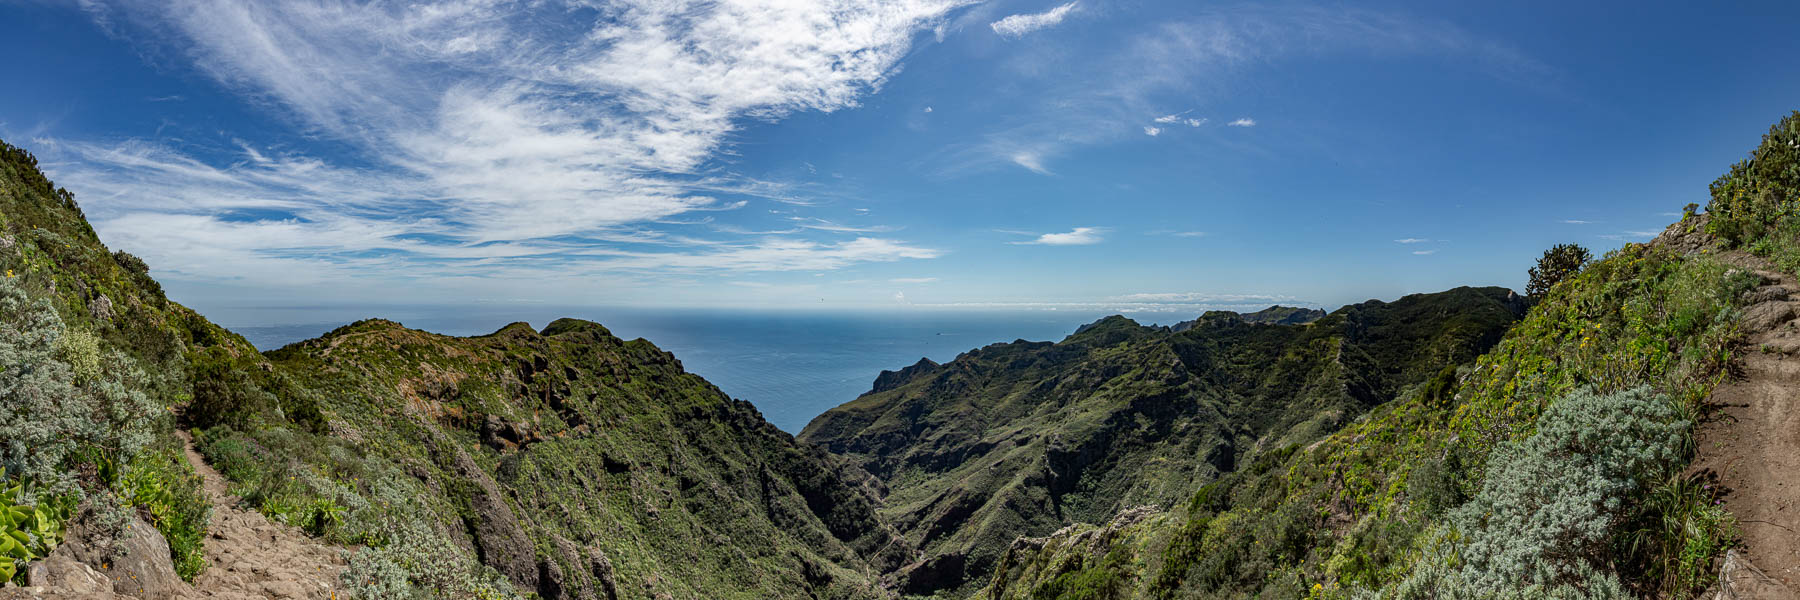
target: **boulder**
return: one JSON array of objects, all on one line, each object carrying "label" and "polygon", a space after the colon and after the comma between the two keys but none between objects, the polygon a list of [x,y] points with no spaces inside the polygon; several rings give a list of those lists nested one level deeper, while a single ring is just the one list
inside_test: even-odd
[{"label": "boulder", "polygon": [[192,596],[192,588],[177,575],[172,563],[168,542],[158,530],[133,514],[122,539],[114,539],[100,527],[97,512],[90,506],[85,507],[72,522],[67,537],[46,559],[27,567],[27,574],[31,585],[45,590],[45,597],[111,597],[108,593],[141,600],[170,600]]},{"label": "boulder", "polygon": [[1712,596],[1713,600],[1771,600],[1796,598],[1794,591],[1783,583],[1765,574],[1736,550],[1728,550],[1725,559],[1722,563],[1716,593]]},{"label": "boulder", "polygon": [[1769,285],[1754,289],[1745,293],[1745,303],[1752,305],[1771,301],[1786,300],[1793,292],[1783,285]]},{"label": "boulder", "polygon": [[1745,310],[1742,320],[1742,325],[1747,332],[1761,332],[1770,330],[1790,320],[1794,315],[1794,310],[1789,303],[1778,301],[1766,301],[1752,306]]}]

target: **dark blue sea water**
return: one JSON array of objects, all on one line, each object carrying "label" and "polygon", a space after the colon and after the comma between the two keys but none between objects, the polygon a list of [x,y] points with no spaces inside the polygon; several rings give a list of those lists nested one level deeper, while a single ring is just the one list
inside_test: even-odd
[{"label": "dark blue sea water", "polygon": [[[484,305],[472,307],[297,307],[209,310],[215,321],[245,336],[264,351],[317,336],[346,323],[366,317],[385,317],[413,328],[459,336],[488,334],[511,322],[524,321],[540,329],[559,316],[571,316],[599,322],[623,339],[644,338],[675,354],[689,371],[703,376],[734,397],[754,403],[770,422],[790,432],[798,432],[811,418],[868,390],[879,371],[904,368],[924,356],[943,363],[964,351],[997,342],[1061,340],[1077,327],[1106,315],[1072,311],[999,312],[898,311],[881,313],[845,312],[667,310]],[[1156,315],[1140,322],[1161,321],[1168,323],[1192,316]]]}]

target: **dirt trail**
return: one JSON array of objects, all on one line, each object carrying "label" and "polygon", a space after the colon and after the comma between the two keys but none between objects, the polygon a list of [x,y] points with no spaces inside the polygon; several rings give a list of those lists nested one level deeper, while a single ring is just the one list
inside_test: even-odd
[{"label": "dirt trail", "polygon": [[1721,256],[1727,262],[1762,275],[1767,283],[1751,292],[1753,303],[1745,310],[1742,323],[1748,344],[1733,367],[1733,379],[1715,389],[1710,400],[1717,410],[1697,431],[1694,471],[1713,470],[1728,492],[1724,497],[1727,508],[1740,520],[1744,547],[1728,558],[1719,598],[1793,598],[1800,587],[1800,466],[1800,317],[1800,283],[1793,275],[1780,273],[1765,261],[1742,253],[1728,252]]},{"label": "dirt trail", "polygon": [[226,480],[201,458],[186,432],[180,432],[188,460],[203,479],[203,489],[214,509],[205,550],[209,566],[193,583],[191,598],[206,598],[256,600],[268,598],[318,600],[331,600],[340,597],[339,576],[345,567],[343,549],[325,544],[292,527],[273,522],[257,512],[238,507],[238,498],[229,493]]}]

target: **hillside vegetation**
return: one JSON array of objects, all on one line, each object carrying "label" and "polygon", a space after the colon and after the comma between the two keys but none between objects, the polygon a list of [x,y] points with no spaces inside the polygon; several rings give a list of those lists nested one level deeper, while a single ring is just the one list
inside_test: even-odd
[{"label": "hillside vegetation", "polygon": [[870,393],[817,417],[798,437],[849,458],[888,483],[891,491],[883,514],[925,556],[899,573],[902,593],[949,592],[986,578],[1017,536],[1046,535],[1070,523],[1102,521],[1127,506],[1174,504],[1199,487],[1261,456],[1313,441],[1440,372],[1468,362],[1497,340],[1524,310],[1524,300],[1501,288],[1460,288],[1450,291],[1347,306],[1327,316],[1296,309],[1274,309],[1248,315],[1217,311],[1174,329],[1143,326],[1116,315],[1086,326],[1059,343],[1019,341],[972,350],[941,366],[925,361],[899,372],[882,373]]},{"label": "hillside vegetation", "polygon": [[[58,558],[91,562],[125,592],[141,587],[122,561],[155,558],[176,578],[193,580],[211,567],[205,545],[247,513],[214,523],[210,505],[226,485],[245,507],[340,548],[349,561],[335,588],[359,598],[890,598],[904,594],[998,599],[1213,598],[1688,598],[1710,586],[1738,527],[1706,475],[1693,473],[1695,425],[1710,417],[1709,392],[1729,378],[1749,305],[1792,294],[1747,264],[1800,273],[1800,112],[1779,122],[1753,153],[1713,184],[1705,213],[1695,204],[1655,242],[1627,245],[1591,263],[1580,247],[1558,247],[1537,265],[1529,301],[1501,288],[1464,288],[1320,311],[1279,307],[1247,315],[1219,311],[1167,328],[1109,316],[1056,343],[1014,341],[878,375],[870,392],[813,420],[798,438],[785,434],[645,340],[621,340],[599,324],[564,318],[538,330],[518,322],[486,336],[452,338],[373,318],[267,353],[165,297],[144,261],[101,244],[72,195],[48,182],[29,153],[0,142],[0,584],[25,582]],[[186,436],[205,458],[202,479],[185,457]]]},{"label": "hillside vegetation", "polygon": [[1732,543],[1736,526],[1704,479],[1683,474],[1694,453],[1692,433],[1736,348],[1740,309],[1761,294],[1764,278],[1721,261],[1718,250],[1740,248],[1771,259],[1789,272],[1799,266],[1800,112],[1778,123],[1756,151],[1714,184],[1706,215],[1690,206],[1685,217],[1651,244],[1629,244],[1548,288],[1529,314],[1473,365],[1439,376],[1316,443],[1264,452],[1164,513],[1122,515],[1109,524],[1073,526],[1047,538],[1020,540],[1003,558],[980,596],[988,598],[1235,598],[1239,597],[1420,598],[1691,596],[1712,583],[1719,555]]},{"label": "hillside vegetation", "polygon": [[175,569],[189,580],[204,570],[209,510],[175,430],[192,428],[201,450],[251,508],[354,551],[342,585],[362,598],[844,598],[885,596],[875,579],[909,552],[875,517],[877,482],[770,425],[748,403],[732,400],[646,340],[622,341],[597,324],[562,319],[539,331],[517,323],[486,337],[462,338],[434,335],[380,320],[361,321],[314,340],[265,353],[165,297],[144,261],[102,246],[70,193],[51,185],[26,151],[0,144],[0,400],[0,453],[5,507],[0,507],[0,579],[24,583],[26,567],[48,555],[74,526],[98,523],[109,539],[125,540],[139,516],[164,534]]}]

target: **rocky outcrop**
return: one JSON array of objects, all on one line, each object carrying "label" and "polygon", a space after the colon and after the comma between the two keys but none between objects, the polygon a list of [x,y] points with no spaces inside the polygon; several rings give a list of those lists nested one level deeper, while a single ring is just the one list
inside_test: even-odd
[{"label": "rocky outcrop", "polygon": [[928,358],[922,358],[916,363],[897,371],[882,370],[877,376],[873,384],[873,391],[883,391],[897,387],[922,373],[929,371],[940,365]]},{"label": "rocky outcrop", "polygon": [[192,590],[177,574],[171,561],[168,542],[155,528],[133,515],[122,538],[114,539],[98,525],[99,518],[91,506],[74,520],[66,541],[55,550],[43,568],[43,580],[54,585],[72,585],[85,588],[96,574],[109,581],[113,593],[143,600],[163,600],[181,598]]},{"label": "rocky outcrop", "polygon": [[465,524],[476,545],[481,561],[499,571],[520,588],[531,590],[538,588],[542,573],[536,559],[533,543],[495,480],[465,452],[447,440],[432,444],[437,452],[448,453],[453,476],[467,488],[464,499],[471,513]]}]

